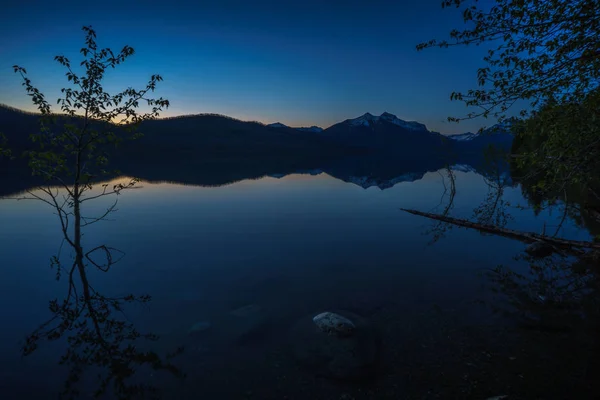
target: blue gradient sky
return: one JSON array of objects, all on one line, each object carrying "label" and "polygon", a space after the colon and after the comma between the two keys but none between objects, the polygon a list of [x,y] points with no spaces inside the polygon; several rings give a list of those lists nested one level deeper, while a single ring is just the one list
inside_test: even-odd
[{"label": "blue gradient sky", "polygon": [[137,53],[124,64],[108,74],[105,87],[110,92],[129,86],[142,86],[153,73],[160,73],[164,78],[155,95],[168,98],[173,105],[164,115],[212,112],[268,123],[278,121],[294,126],[318,125],[323,127],[370,112],[375,115],[387,111],[403,119],[423,122],[432,130],[448,133],[471,131],[494,122],[487,120],[462,122],[458,125],[446,122],[448,115],[463,115],[468,111],[463,104],[449,101],[451,91],[472,88],[476,83],[476,69],[482,65],[483,48],[475,47],[415,51],[416,43],[434,38],[446,38],[451,29],[463,27],[461,15],[456,9],[441,9],[441,0],[397,1],[331,1],[241,0],[137,2],[51,2],[38,0],[5,4],[0,17],[0,103],[29,110],[33,108],[11,67],[16,63],[26,68],[32,81],[55,103],[61,87],[67,84],[62,67],[52,59],[60,54],[79,61],[84,36],[80,26],[91,25],[97,32],[99,46],[119,50],[125,44],[133,46]]}]

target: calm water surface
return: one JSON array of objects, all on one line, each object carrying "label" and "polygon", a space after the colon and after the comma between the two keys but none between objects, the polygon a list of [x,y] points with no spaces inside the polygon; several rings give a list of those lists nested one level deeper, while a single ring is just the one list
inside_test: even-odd
[{"label": "calm water surface", "polygon": [[[154,298],[149,305],[125,310],[127,315],[140,329],[160,334],[159,350],[186,345],[181,364],[188,374],[188,384],[169,389],[174,398],[260,398],[301,398],[299,386],[323,394],[311,398],[339,398],[348,388],[308,384],[307,377],[293,367],[285,352],[287,329],[304,314],[338,308],[354,310],[375,321],[383,331],[393,331],[394,340],[383,343],[390,355],[404,350],[408,339],[428,335],[433,328],[416,317],[433,309],[458,311],[461,324],[488,317],[473,301],[488,296],[480,272],[499,264],[518,265],[513,257],[525,247],[520,242],[456,228],[438,242],[430,244],[431,236],[426,234],[433,222],[400,211],[399,207],[438,212],[443,188],[441,174],[429,173],[417,181],[399,183],[389,189],[367,188],[323,175],[299,175],[243,181],[220,187],[197,187],[163,183],[144,183],[141,189],[124,192],[119,198],[118,212],[111,215],[111,221],[97,223],[85,230],[84,243],[89,248],[105,244],[124,250],[127,256],[108,273],[90,272],[94,287],[107,294],[148,293]],[[0,283],[0,350],[1,358],[0,386],[10,399],[25,395],[48,398],[62,383],[64,371],[56,366],[59,348],[44,342],[35,354],[22,359],[19,348],[25,336],[48,318],[47,300],[65,294],[66,281],[57,282],[48,262],[62,242],[57,218],[47,206],[36,201],[0,201],[0,245],[2,276]],[[485,198],[488,188],[477,173],[457,172],[458,191],[452,215],[470,218],[473,208]],[[545,215],[535,216],[529,211],[512,210],[511,227],[540,232]],[[229,321],[231,311],[251,304],[259,314],[256,326],[240,328]],[[190,326],[203,320],[212,324],[208,334],[200,338],[189,336]],[[505,196],[513,205],[525,203],[518,187],[507,189]],[[109,198],[87,203],[89,214],[101,212],[111,202]],[[586,234],[567,223],[562,235],[585,240]],[[141,371],[141,379],[155,380],[149,372]],[[417,350],[410,357],[420,359]]]}]

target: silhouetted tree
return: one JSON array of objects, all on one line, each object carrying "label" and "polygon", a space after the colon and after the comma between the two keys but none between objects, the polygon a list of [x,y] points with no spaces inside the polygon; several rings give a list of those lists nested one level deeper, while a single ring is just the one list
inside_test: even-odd
[{"label": "silhouetted tree", "polygon": [[[38,200],[50,206],[58,216],[64,245],[68,245],[74,254],[72,261],[64,264],[60,253],[51,259],[51,266],[56,269],[57,280],[66,275],[68,284],[66,297],[50,301],[51,318],[28,336],[23,349],[25,356],[34,352],[41,340],[66,339],[67,349],[59,362],[68,366],[70,371],[62,394],[76,399],[80,395],[78,385],[87,366],[100,367],[98,387],[93,394],[100,396],[108,392],[120,398],[127,399],[154,391],[153,387],[144,383],[131,383],[137,367],[146,365],[154,369],[167,370],[181,377],[179,369],[153,351],[144,351],[136,344],[138,339],[156,340],[156,336],[138,332],[132,323],[123,318],[123,308],[130,303],[147,303],[151,297],[128,295],[117,297],[105,296],[93,287],[88,277],[90,267],[106,272],[122,257],[123,253],[104,244],[87,250],[82,243],[82,229],[103,220],[115,210],[116,200],[103,214],[91,216],[84,213],[84,203],[104,196],[117,195],[136,186],[137,180],[112,185],[104,184],[98,193],[91,192],[93,185],[112,172],[105,169],[109,161],[103,149],[108,145],[113,145],[128,137],[138,138],[137,128],[140,122],[157,117],[161,111],[169,106],[168,100],[161,98],[155,99],[148,97],[162,79],[160,75],[153,75],[144,89],[129,88],[112,95],[103,90],[102,82],[106,70],[118,66],[134,53],[133,48],[126,46],[116,54],[108,48],[100,49],[96,43],[96,33],[90,26],[84,27],[86,46],[81,49],[83,74],[76,73],[70,60],[63,56],[54,57],[67,70],[66,77],[73,87],[61,89],[64,97],[58,99],[63,115],[53,114],[45,97],[30,81],[24,68],[14,65],[14,71],[21,75],[26,91],[43,116],[40,131],[30,136],[39,149],[29,152],[29,164],[34,175],[43,177],[46,184],[19,198]],[[142,102],[150,108],[149,112],[141,114],[136,111]]]},{"label": "silhouetted tree", "polygon": [[[469,113],[466,117],[449,119],[457,120],[479,116],[494,116],[502,118],[506,116],[506,111],[520,100],[529,100],[534,108],[550,99],[558,103],[580,102],[600,84],[600,13],[597,0],[498,0],[491,2],[491,7],[469,0],[444,0],[441,7],[463,8],[463,18],[467,28],[462,30],[456,29],[450,32],[450,40],[432,40],[418,45],[417,49],[496,43],[495,48],[489,50],[484,60],[488,65],[478,70],[478,84],[480,88],[470,90],[466,93],[454,92],[450,98],[463,101],[469,106],[477,107],[481,111]],[[526,108],[521,115],[528,115]]]},{"label": "silhouetted tree", "polygon": [[417,45],[417,49],[484,44],[492,46],[484,60],[486,65],[478,69],[478,88],[465,93],[453,92],[450,99],[462,101],[476,110],[463,117],[448,117],[451,121],[490,116],[503,120],[515,105],[524,106],[518,113],[523,119],[510,127],[516,136],[513,151],[513,163],[520,165],[520,171],[527,171],[526,178],[536,177],[536,190],[546,191],[546,195],[563,195],[567,186],[575,184],[585,191],[589,190],[591,183],[597,182],[597,172],[600,167],[600,126],[597,122],[600,116],[600,8],[597,0],[495,0],[490,6],[464,0],[444,0],[441,6],[462,8],[466,29],[455,29],[450,34],[450,40],[433,40]]},{"label": "silhouetted tree", "polygon": [[[489,44],[493,46],[484,59],[487,65],[478,70],[478,88],[465,93],[453,92],[450,99],[462,101],[467,105],[478,110],[461,117],[449,117],[450,121],[492,116],[501,121],[505,119],[510,108],[521,100],[528,105],[519,112],[520,118],[511,118],[509,126],[515,137],[512,154],[513,172],[520,172],[524,175],[517,178],[530,182],[534,191],[554,205],[558,198],[568,203],[567,190],[575,186],[599,201],[600,197],[594,189],[597,185],[600,165],[600,97],[600,14],[597,0],[553,0],[542,2],[535,0],[497,0],[487,5],[461,0],[444,0],[441,6],[462,8],[466,29],[450,31],[450,40],[433,40],[417,45],[418,50],[434,47]],[[502,186],[496,186],[496,195],[491,196],[492,204],[502,202]],[[484,224],[492,223],[485,206],[478,216],[484,216]],[[568,216],[568,206],[564,206],[564,216]],[[493,221],[500,224],[504,219]]]},{"label": "silhouetted tree", "polygon": [[[434,47],[446,48],[451,46],[484,45],[492,47],[484,58],[485,65],[477,70],[477,89],[451,93],[451,99],[461,101],[475,110],[462,117],[449,117],[450,122],[481,117],[493,117],[503,122],[510,113],[520,116],[509,126],[515,135],[511,158],[514,175],[524,185],[538,212],[542,204],[553,206],[563,203],[563,215],[556,230],[539,234],[512,231],[512,237],[527,241],[530,237],[549,244],[564,240],[557,236],[565,220],[576,208],[591,203],[596,208],[600,198],[597,191],[600,166],[600,36],[600,5],[597,0],[497,0],[487,3],[463,0],[444,0],[441,6],[461,8],[466,28],[451,30],[449,40],[433,40],[417,45],[418,50]],[[555,258],[544,259],[545,265],[531,263],[530,272],[534,279],[504,268],[495,269],[493,279],[512,302],[513,310],[537,313],[536,320],[554,327],[573,329],[585,324],[584,334],[591,342],[587,348],[591,355],[585,373],[586,382],[590,387],[587,394],[598,395],[600,388],[589,383],[597,381],[598,364],[600,323],[598,309],[600,244],[592,242],[568,242],[560,252],[566,258],[559,263]],[[447,218],[443,216],[417,212],[423,216],[489,232],[507,235],[507,230],[501,229],[499,221],[488,218],[482,223]],[[584,195],[570,196],[575,190]],[[498,188],[498,199],[503,195]]]}]

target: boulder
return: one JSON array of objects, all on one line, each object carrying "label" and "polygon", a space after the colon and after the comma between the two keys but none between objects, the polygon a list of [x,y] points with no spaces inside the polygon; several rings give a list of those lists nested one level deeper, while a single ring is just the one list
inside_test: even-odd
[{"label": "boulder", "polygon": [[329,311],[308,315],[300,319],[292,328],[290,334],[292,352],[298,363],[317,375],[335,379],[348,380],[358,380],[371,377],[375,374],[379,360],[380,350],[380,341],[376,331],[366,319],[352,312],[340,310],[341,311]]},{"label": "boulder", "polygon": [[324,312],[313,317],[313,321],[321,331],[331,335],[335,335],[343,337],[348,336],[352,336],[356,328],[353,322],[341,315],[331,312]]}]

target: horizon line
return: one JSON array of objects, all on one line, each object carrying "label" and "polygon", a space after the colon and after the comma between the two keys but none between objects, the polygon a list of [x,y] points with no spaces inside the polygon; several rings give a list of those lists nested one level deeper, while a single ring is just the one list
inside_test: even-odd
[{"label": "horizon line", "polygon": [[[321,127],[317,125],[312,125],[293,127],[282,123],[278,121],[277,122],[267,123],[256,120],[245,120],[219,113],[196,113],[192,114],[184,114],[169,116],[159,116],[158,118],[154,118],[151,120],[166,120],[204,116],[212,116],[221,117],[236,121],[250,123],[255,123],[267,127],[270,125],[279,123],[291,129],[308,128],[317,127],[325,130],[337,124],[353,119],[354,118],[348,118],[342,121],[340,121],[331,125],[326,128]],[[38,111],[30,111],[9,105],[5,103],[0,103],[0,106],[10,110],[24,114],[35,116],[43,115]],[[447,136],[461,135],[470,132],[447,134],[436,132],[442,135]],[[51,112],[51,115],[62,116],[68,116],[68,114],[62,113]],[[362,116],[367,114],[374,115],[369,112],[365,112]],[[415,122],[420,123],[419,121],[412,120],[407,122]],[[115,126],[120,124],[112,122]],[[429,132],[435,132],[428,129]],[[82,117],[81,115],[77,115],[78,117]]]}]

